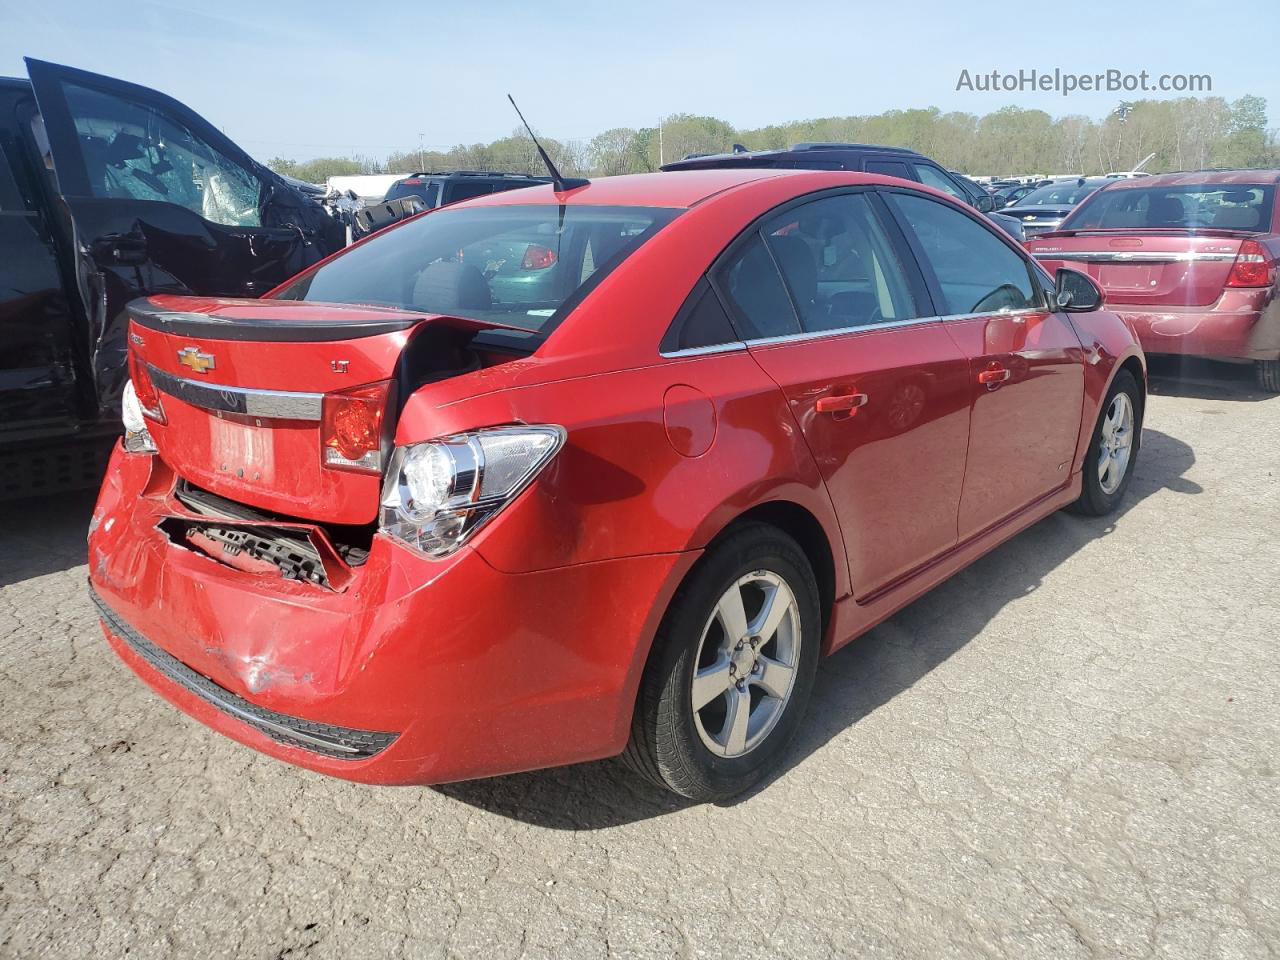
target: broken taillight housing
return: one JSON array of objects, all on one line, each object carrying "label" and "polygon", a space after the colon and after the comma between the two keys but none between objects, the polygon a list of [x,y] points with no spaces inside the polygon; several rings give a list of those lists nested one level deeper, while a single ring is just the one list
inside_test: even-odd
[{"label": "broken taillight housing", "polygon": [[1272,285],[1275,280],[1275,261],[1270,258],[1262,244],[1252,239],[1246,239],[1242,243],[1227,279],[1226,287],[1263,287]]},{"label": "broken taillight housing", "polygon": [[558,425],[518,425],[487,428],[396,449],[384,484],[380,515],[381,531],[432,558],[449,554],[525,489],[562,448],[567,432]]},{"label": "broken taillight housing", "polygon": [[382,454],[384,443],[383,425],[392,382],[388,380],[324,395],[322,402],[321,428],[322,462],[326,467],[370,474],[380,474],[383,466]]},{"label": "broken taillight housing", "polygon": [[131,379],[136,397],[142,412],[145,416],[163,425],[166,421],[159,393],[152,383],[146,364],[138,356],[135,350],[130,349],[128,353],[128,365]]}]

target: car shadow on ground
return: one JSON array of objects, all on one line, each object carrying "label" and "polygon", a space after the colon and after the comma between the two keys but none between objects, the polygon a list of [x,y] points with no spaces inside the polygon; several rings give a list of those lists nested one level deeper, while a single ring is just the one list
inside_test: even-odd
[{"label": "car shadow on ground", "polygon": [[[1136,504],[1161,490],[1194,495],[1203,490],[1184,476],[1196,460],[1190,445],[1158,431],[1144,429],[1142,454],[1120,512],[1105,518],[1086,518],[1058,512],[1023,532],[822,662],[806,719],[784,766],[747,794],[749,798],[798,765],[847,728],[908,689],[976,637],[1005,605],[1038,589],[1046,576],[1090,541],[1107,536]],[[659,816],[691,805],[633,774],[615,759],[562,768],[434,787],[443,795],[496,814],[552,829],[595,830]]]},{"label": "car shadow on ground", "polygon": [[96,499],[97,490],[91,490],[0,503],[0,586],[16,584],[26,580],[67,570],[86,562],[86,541],[88,526]]},{"label": "car shadow on ground", "polygon": [[1252,364],[1226,362],[1196,357],[1148,356],[1149,388],[1151,394],[1195,399],[1258,402],[1276,399],[1277,395],[1259,389]]}]

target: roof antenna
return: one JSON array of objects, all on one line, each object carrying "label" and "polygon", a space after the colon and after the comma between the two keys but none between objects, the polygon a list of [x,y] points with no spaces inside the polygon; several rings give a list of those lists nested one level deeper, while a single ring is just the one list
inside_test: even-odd
[{"label": "roof antenna", "polygon": [[587,185],[591,182],[585,178],[566,178],[562,176],[534,134],[512,96],[508,93],[508,98],[533,142],[541,159],[551,175],[555,192],[559,193]]}]

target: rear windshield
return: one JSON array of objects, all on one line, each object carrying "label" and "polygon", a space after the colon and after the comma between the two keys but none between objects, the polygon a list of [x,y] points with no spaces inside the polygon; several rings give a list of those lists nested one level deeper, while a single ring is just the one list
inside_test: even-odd
[{"label": "rear windshield", "polygon": [[1080,185],[1073,181],[1066,184],[1056,184],[1044,186],[1027,194],[1017,202],[1019,206],[1050,205],[1055,206],[1073,206],[1099,189],[1104,184]]},{"label": "rear windshield", "polygon": [[378,305],[501,323],[546,333],[558,322],[561,307],[576,301],[575,294],[600,280],[681,212],[675,209],[551,204],[444,208],[381,234],[301,277],[275,295],[278,299]]},{"label": "rear windshield", "polygon": [[1079,208],[1065,225],[1071,229],[1176,229],[1212,228],[1248,231],[1267,231],[1270,225],[1274,185],[1202,184],[1194,185],[1132,188],[1107,190],[1096,195]]}]

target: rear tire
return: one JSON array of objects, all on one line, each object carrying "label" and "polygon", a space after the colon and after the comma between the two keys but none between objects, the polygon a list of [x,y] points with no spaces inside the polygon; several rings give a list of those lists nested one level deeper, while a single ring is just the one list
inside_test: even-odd
[{"label": "rear tire", "polygon": [[1261,360],[1255,361],[1255,372],[1257,383],[1260,389],[1269,393],[1280,393],[1280,360],[1274,359],[1272,360]]},{"label": "rear tire", "polygon": [[[1072,512],[1090,516],[1103,516],[1115,511],[1123,498],[1132,477],[1140,446],[1143,405],[1143,396],[1137,380],[1127,369],[1117,373],[1103,402],[1091,442],[1085,457],[1081,496],[1067,508]],[[1123,462],[1118,454],[1124,451]]]},{"label": "rear tire", "polygon": [[[684,797],[703,802],[726,800],[749,788],[776,766],[796,733],[812,690],[820,648],[822,621],[817,581],[805,555],[793,539],[773,526],[752,522],[735,529],[709,548],[678,590],[662,622],[644,672],[624,762],[643,777]],[[695,710],[695,697],[704,702]]]}]

